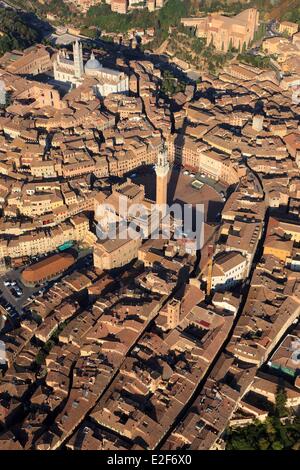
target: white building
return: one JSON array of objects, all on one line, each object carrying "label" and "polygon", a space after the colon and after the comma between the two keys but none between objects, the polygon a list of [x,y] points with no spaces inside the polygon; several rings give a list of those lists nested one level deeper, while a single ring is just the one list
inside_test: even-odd
[{"label": "white building", "polygon": [[126,93],[129,89],[129,78],[124,72],[103,67],[99,61],[95,57],[93,51],[90,58],[84,66],[83,59],[82,44],[77,40],[73,45],[73,60],[68,57],[66,51],[59,51],[56,56],[53,66],[55,80],[69,83],[75,86],[81,85],[85,78],[93,77],[98,82],[95,86],[94,90],[96,95],[104,97],[112,93]]},{"label": "white building", "polygon": [[219,290],[217,289],[224,290],[229,289],[237,283],[242,280],[246,277],[247,269],[247,262],[246,257],[239,252],[231,251],[233,252],[224,252],[217,255],[214,261],[213,265],[211,285],[212,285],[212,289]]},{"label": "white building", "polygon": [[241,297],[237,297],[232,294],[234,293],[228,292],[223,293],[217,292],[213,296],[212,300],[212,304],[217,308],[222,310],[223,311],[236,315],[238,311],[240,305]]}]

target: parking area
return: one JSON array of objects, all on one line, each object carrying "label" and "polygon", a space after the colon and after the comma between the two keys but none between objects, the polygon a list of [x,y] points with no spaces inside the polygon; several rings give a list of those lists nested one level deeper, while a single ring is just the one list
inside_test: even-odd
[{"label": "parking area", "polygon": [[[49,289],[54,283],[58,282],[60,276],[46,283],[32,287],[26,286],[22,283],[21,274],[25,266],[24,266],[9,271],[4,275],[0,277],[0,304],[9,315],[12,320],[17,320],[26,313],[26,307],[30,301],[39,296],[43,295],[45,291]],[[70,269],[70,272],[83,267],[88,267],[92,265],[92,259],[91,250],[87,249],[78,251],[77,256],[77,260]],[[36,256],[31,258],[31,264],[36,262],[51,254],[49,254],[38,257]]]},{"label": "parking area", "polygon": [[42,290],[43,288],[38,287],[32,288],[24,286],[21,281],[20,277],[22,268],[17,268],[19,269],[9,271],[6,275],[0,278],[0,303],[5,309],[11,318],[15,318],[23,314],[23,310],[25,305],[30,301],[32,296],[36,295],[43,292]]}]

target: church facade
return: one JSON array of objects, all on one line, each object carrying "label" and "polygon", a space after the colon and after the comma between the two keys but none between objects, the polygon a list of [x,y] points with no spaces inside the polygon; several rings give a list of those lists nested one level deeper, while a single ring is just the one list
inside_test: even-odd
[{"label": "church facade", "polygon": [[54,59],[53,68],[55,80],[70,84],[74,86],[78,86],[82,84],[85,78],[94,78],[96,82],[95,89],[95,93],[97,96],[104,97],[112,93],[126,93],[129,89],[129,78],[124,72],[108,68],[103,67],[99,61],[95,57],[93,51],[90,58],[84,66],[82,44],[77,40],[73,45],[73,60],[68,57],[66,51],[59,51]]}]

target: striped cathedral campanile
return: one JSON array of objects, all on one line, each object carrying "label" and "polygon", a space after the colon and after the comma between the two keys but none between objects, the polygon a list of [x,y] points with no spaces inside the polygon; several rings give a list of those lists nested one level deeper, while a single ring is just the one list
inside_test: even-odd
[{"label": "striped cathedral campanile", "polygon": [[157,157],[157,162],[155,166],[156,176],[156,204],[163,205],[167,204],[167,197],[168,177],[169,167],[167,146],[163,143]]},{"label": "striped cathedral campanile", "polygon": [[73,45],[73,49],[74,67],[75,77],[79,79],[81,78],[84,72],[83,59],[83,54],[82,45],[77,39]]}]

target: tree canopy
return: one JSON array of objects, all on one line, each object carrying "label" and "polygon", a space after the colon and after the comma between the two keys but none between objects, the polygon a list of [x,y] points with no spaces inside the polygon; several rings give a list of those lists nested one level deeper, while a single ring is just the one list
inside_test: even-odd
[{"label": "tree canopy", "polygon": [[243,427],[231,428],[227,430],[225,439],[226,441],[226,449],[233,450],[278,450],[289,449],[298,450],[300,447],[300,417],[295,417],[293,421],[288,420],[284,423],[281,418],[286,417],[288,413],[286,407],[286,393],[283,387],[278,387],[275,403],[273,409],[267,418],[263,423],[258,421]]},{"label": "tree canopy", "polygon": [[4,54],[4,53],[13,49],[23,49],[29,46],[38,41],[39,37],[39,33],[33,28],[28,26],[22,18],[22,15],[13,11],[5,9],[1,9],[0,12],[0,30],[2,34],[0,37],[0,55]]},{"label": "tree canopy", "polygon": [[190,10],[190,0],[168,0],[164,7],[157,11],[150,12],[146,9],[138,10],[134,10],[126,15],[119,14],[111,11],[111,9],[109,5],[103,3],[94,6],[90,8],[84,21],[86,27],[96,26],[105,31],[120,33],[124,33],[133,28],[143,28],[143,29],[154,26],[158,30],[162,30],[167,31],[170,26],[180,24],[181,17],[186,16]]},{"label": "tree canopy", "polygon": [[170,71],[167,70],[162,72],[162,81],[161,92],[166,95],[171,96],[178,92],[186,90],[185,89],[185,84],[176,78]]},{"label": "tree canopy", "polygon": [[11,0],[11,4],[24,10],[34,12],[42,16],[48,14],[46,13],[51,13],[63,19],[65,19],[73,15],[67,3],[63,0],[48,0],[43,3],[41,1],[31,0]]},{"label": "tree canopy", "polygon": [[297,449],[300,447],[300,418],[296,417],[293,423],[288,422],[288,423],[283,424],[278,417],[269,416],[264,423],[257,422],[249,425],[228,430],[226,436],[226,449],[231,450],[268,450]]}]

